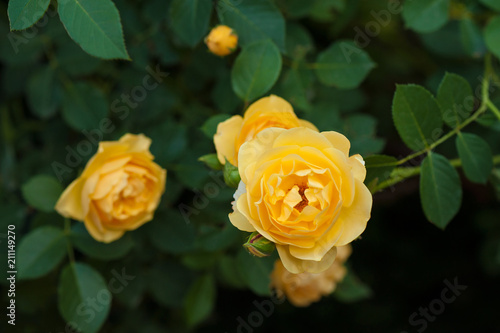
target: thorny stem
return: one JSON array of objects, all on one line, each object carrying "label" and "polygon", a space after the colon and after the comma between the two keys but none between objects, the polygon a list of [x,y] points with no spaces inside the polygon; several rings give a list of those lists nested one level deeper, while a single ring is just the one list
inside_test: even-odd
[{"label": "thorny stem", "polygon": [[[489,84],[494,72],[493,71],[491,60],[491,55],[487,53],[485,60],[485,76],[482,82],[482,101],[480,106],[473,115],[460,124],[454,129],[443,136],[438,140],[427,147],[404,158],[393,163],[394,166],[401,165],[410,160],[423,154],[428,153],[439,145],[460,132],[460,130],[476,120],[480,116],[489,109],[494,113],[500,121],[500,111],[491,101],[489,97]],[[390,178],[380,183],[373,189],[373,193],[377,192],[394,185],[406,179],[420,174],[421,169],[420,165],[415,167],[402,167],[394,169]],[[455,167],[458,167],[462,165],[461,159],[454,159],[449,162]],[[493,160],[495,165],[500,164],[500,155],[496,155]],[[387,164],[386,166],[391,166],[391,164]]]},{"label": "thorny stem", "polygon": [[[403,167],[394,169],[391,174],[391,178],[384,181],[377,185],[372,192],[375,193],[381,190],[394,185],[408,178],[419,175],[421,170],[421,166],[417,166],[415,167]],[[458,158],[456,159],[450,160],[450,164],[456,168],[462,166],[462,161]],[[500,155],[493,156],[493,165],[500,165]]]}]

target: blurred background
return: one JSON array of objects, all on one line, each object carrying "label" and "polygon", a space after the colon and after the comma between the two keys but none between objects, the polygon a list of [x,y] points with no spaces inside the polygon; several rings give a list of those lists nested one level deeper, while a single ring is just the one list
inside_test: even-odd
[{"label": "blurred background", "polygon": [[[255,306],[270,298],[255,294],[267,286],[241,276],[242,272],[258,269],[252,260],[241,270],[238,257],[245,235],[231,227],[227,218],[234,189],[219,186],[217,195],[208,198],[204,190],[206,184],[221,183],[222,176],[197,161],[199,156],[215,152],[211,138],[218,122],[234,114],[242,114],[245,105],[232,91],[230,74],[236,55],[220,58],[209,53],[201,41],[191,48],[174,32],[168,13],[171,0],[114,0],[121,17],[126,45],[132,61],[107,61],[90,56],[69,38],[52,4],[46,15],[31,29],[10,34],[6,0],[0,3],[0,59],[1,63],[0,124],[0,233],[5,234],[8,225],[16,225],[17,244],[31,231],[42,226],[63,227],[63,218],[53,212],[37,211],[24,201],[21,189],[33,176],[43,174],[56,177],[64,188],[79,174],[101,140],[115,140],[125,133],[143,133],[153,140],[151,149],[157,163],[168,170],[167,188],[154,220],[126,236],[110,250],[92,242],[81,223],[72,223],[76,260],[90,264],[108,281],[124,269],[133,279],[125,281],[123,290],[114,294],[108,316],[99,332],[276,332],[327,331],[344,332],[500,332],[498,321],[500,286],[500,172],[486,185],[471,184],[459,170],[464,191],[462,208],[444,232],[426,220],[420,205],[417,176],[375,195],[372,217],[360,241],[355,241],[348,266],[352,273],[334,294],[307,308],[295,308],[287,302],[274,305],[268,316]],[[322,130],[337,130],[350,137],[353,153],[370,154],[382,153],[401,158],[412,153],[400,140],[392,121],[391,106],[396,84],[413,83],[423,85],[435,94],[445,71],[465,76],[475,91],[480,85],[486,48],[480,32],[495,13],[477,0],[452,1],[447,23],[432,33],[419,33],[406,28],[400,13],[380,16],[392,2],[377,0],[312,0],[307,2],[275,0],[286,21],[287,51],[279,80],[270,91],[290,101],[299,117],[313,121]],[[15,329],[2,318],[2,332],[73,332],[57,310],[60,269],[68,262],[65,258],[54,271],[38,279],[18,279],[16,285],[17,316]],[[342,90],[321,84],[307,66],[296,68],[297,62],[313,63],[317,54],[339,39],[355,40],[377,65],[358,89]],[[207,300],[208,316],[192,325],[186,323],[186,314],[191,308],[186,296],[195,280],[208,273],[215,277],[215,293],[200,290],[199,297]],[[481,134],[496,155],[500,152],[500,123],[486,115],[481,123],[468,126],[468,132]],[[442,297],[443,290],[455,281],[468,287],[438,314],[426,319],[419,311]],[[452,140],[436,150],[450,159],[458,156]],[[1,268],[2,308],[7,302],[6,269]],[[500,107],[500,88],[493,83],[491,98]],[[109,119],[109,131],[93,132],[104,118]],[[178,208],[182,204],[194,208],[187,221]],[[210,20],[210,27],[220,23],[214,11]],[[1,259],[8,251],[2,238]]]}]

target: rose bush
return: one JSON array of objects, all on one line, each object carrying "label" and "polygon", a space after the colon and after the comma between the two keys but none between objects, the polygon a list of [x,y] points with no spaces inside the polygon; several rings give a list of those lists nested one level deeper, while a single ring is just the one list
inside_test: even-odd
[{"label": "rose bush", "polygon": [[151,140],[143,135],[126,134],[117,141],[100,142],[97,155],[90,159],[81,175],[68,186],[59,199],[56,205],[56,210],[63,216],[84,222],[87,229],[94,239],[107,243],[111,242],[121,237],[126,231],[135,229],[152,219],[165,188],[166,176],[166,171],[153,162],[153,156],[149,150]]},{"label": "rose bush", "polygon": [[[338,332],[396,332],[425,330],[446,332],[497,331],[495,294],[500,294],[500,264],[498,260],[500,179],[500,71],[500,9],[496,0],[436,1],[388,1],[184,0],[118,1],[43,1],[7,0],[2,7],[0,53],[2,91],[0,119],[0,206],[3,262],[16,272],[16,290],[8,321],[2,321],[0,332],[10,332],[14,323],[20,332],[208,332],[297,331],[322,332],[333,324]],[[339,251],[333,265],[339,264],[340,244],[362,231],[368,215],[368,204],[353,207],[359,192],[357,166],[343,153],[332,163],[320,144],[297,140],[289,154],[275,152],[286,145],[272,145],[265,153],[281,156],[271,163],[262,153],[246,163],[262,164],[261,170],[245,175],[235,198],[248,200],[234,203],[244,225],[258,233],[241,232],[228,221],[234,190],[241,182],[237,165],[241,146],[272,127],[288,130],[307,126],[300,118],[314,123],[320,131],[338,131],[350,139],[349,155],[360,154],[367,165],[365,182],[375,198],[369,227],[355,243],[356,248],[344,282],[337,284],[334,297],[325,297],[306,311],[259,298],[271,297],[270,278],[277,257],[276,244],[293,265],[316,266]],[[89,170],[66,192],[60,211],[87,223],[90,232],[101,240],[125,235],[110,243],[96,241],[82,223],[53,212],[65,187],[77,179],[102,140],[116,142],[124,133],[142,133],[151,139],[154,162],[168,171],[168,185],[151,221],[134,231],[127,231],[149,216],[137,200],[141,181],[159,192],[162,184],[146,177],[135,181],[123,211],[130,219],[118,220],[98,205],[91,180],[103,185],[108,155],[92,159],[98,178]],[[437,298],[444,279],[457,280],[471,287],[433,323],[418,315],[420,303]],[[123,199],[117,188],[102,186],[107,197],[116,205]],[[482,312],[481,320],[455,320],[470,317],[471,309]],[[12,279],[6,268],[0,281],[8,289]],[[213,143],[219,122],[236,116],[220,126],[216,153]],[[129,167],[118,167],[128,175],[127,185],[134,178]],[[157,198],[149,191],[152,210]]]},{"label": "rose bush", "polygon": [[235,196],[234,212],[229,215],[232,224],[241,230],[252,232],[256,231],[275,243],[284,267],[292,273],[310,272],[317,273],[326,270],[335,260],[337,246],[343,246],[353,241],[363,232],[369,219],[372,205],[372,195],[363,182],[367,173],[361,155],[349,156],[350,143],[346,137],[336,132],[319,132],[306,128],[295,128],[287,130],[273,127],[262,131],[254,139],[243,144],[238,153],[238,167],[241,178],[240,186]]}]

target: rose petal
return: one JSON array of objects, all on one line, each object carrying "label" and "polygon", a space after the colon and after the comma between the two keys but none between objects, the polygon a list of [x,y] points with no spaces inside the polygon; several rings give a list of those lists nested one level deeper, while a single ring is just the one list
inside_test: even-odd
[{"label": "rose petal", "polygon": [[256,138],[243,144],[239,150],[238,159],[238,168],[241,179],[244,183],[248,185],[248,179],[256,168],[255,161],[260,159],[262,154],[268,151],[272,146],[275,139],[278,135],[286,130],[279,128],[269,128],[260,132],[256,137]]},{"label": "rose petal", "polygon": [[364,161],[361,155],[357,154],[352,156],[349,159],[349,164],[350,164],[352,168],[352,172],[355,178],[362,182],[365,180],[366,176],[366,169],[364,165]]},{"label": "rose petal", "polygon": [[285,268],[291,273],[298,274],[306,271],[310,273],[319,273],[328,269],[334,261],[336,256],[336,247],[334,247],[327,252],[320,261],[304,260],[299,259],[290,254],[289,246],[283,245],[277,245],[277,249],[281,260]]},{"label": "rose petal", "polygon": [[356,195],[350,207],[343,207],[338,218],[337,223],[343,223],[344,227],[341,235],[335,245],[340,246],[348,244],[358,237],[366,228],[367,223],[370,218],[372,203],[373,199],[371,194],[367,187],[360,181],[356,179],[355,184],[355,189]]},{"label": "rose petal", "polygon": [[273,143],[273,147],[279,147],[293,145],[291,146],[309,147],[313,147],[320,150],[327,148],[332,148],[332,144],[322,135],[316,131],[308,128],[301,127],[283,131],[276,139]]},{"label": "rose petal", "polygon": [[243,215],[236,209],[235,211],[229,214],[229,218],[231,223],[237,228],[242,231],[250,232],[254,232],[256,230],[244,215]]},{"label": "rose petal", "polygon": [[245,118],[250,117],[257,113],[263,113],[269,111],[277,111],[285,113],[290,113],[295,115],[292,105],[281,97],[274,95],[270,95],[270,96],[262,98],[251,104],[244,114]]},{"label": "rose petal", "polygon": [[113,241],[118,239],[123,236],[124,232],[123,230],[110,230],[103,227],[100,221],[100,219],[94,207],[89,207],[89,214],[85,217],[84,222],[86,228],[93,238],[100,242],[109,243]]},{"label": "rose petal", "polygon": [[69,185],[64,191],[58,200],[55,206],[55,210],[64,217],[71,218],[78,220],[83,220],[85,215],[84,210],[82,206],[81,195],[83,187],[85,183],[84,179],[78,178]]},{"label": "rose petal", "polygon": [[321,132],[322,135],[328,140],[329,140],[333,147],[341,151],[347,156],[349,156],[349,152],[350,148],[351,145],[349,140],[342,134],[334,131],[327,131],[325,132]]},{"label": "rose petal", "polygon": [[145,154],[153,159],[153,157],[149,150],[151,143],[151,139],[142,134],[136,135],[128,133],[120,138],[119,142],[127,144],[128,146],[127,152],[129,153],[133,152],[137,152]]},{"label": "rose petal", "polygon": [[214,142],[216,149],[218,158],[221,165],[226,163],[225,158],[233,165],[238,165],[238,161],[236,159],[236,150],[235,143],[236,145],[236,140],[241,130],[243,119],[241,116],[237,115],[230,118],[225,121],[218,124],[217,131],[214,137]]},{"label": "rose petal", "polygon": [[306,120],[299,119],[299,122],[300,126],[308,128],[313,130],[319,132],[318,128],[313,124],[310,122]]}]

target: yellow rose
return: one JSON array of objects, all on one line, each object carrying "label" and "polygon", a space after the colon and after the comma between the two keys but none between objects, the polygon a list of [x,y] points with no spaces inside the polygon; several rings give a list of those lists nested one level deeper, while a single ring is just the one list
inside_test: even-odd
[{"label": "yellow rose", "polygon": [[158,205],[165,188],[166,176],[166,171],[153,162],[153,156],[149,150],[151,140],[143,135],[126,134],[118,141],[100,142],[97,153],[89,161],[80,177],[73,181],[63,193],[56,204],[56,210],[63,216],[84,222],[89,233],[98,241],[109,243],[121,237],[126,231],[135,229],[153,218],[153,214]]},{"label": "yellow rose", "polygon": [[280,257],[286,269],[293,273],[309,272],[318,273],[327,269],[334,261],[336,254],[336,247],[346,245],[358,237],[365,229],[370,216],[372,204],[372,195],[363,182],[367,173],[361,155],[349,156],[350,143],[346,137],[334,131],[320,133],[303,127],[293,129],[269,128],[262,131],[254,139],[243,144],[240,149],[238,157],[238,168],[241,178],[240,186],[235,194],[234,212],[228,215],[232,224],[241,230],[249,232],[257,231],[266,238],[275,243]]},{"label": "yellow rose", "polygon": [[249,140],[253,139],[259,132],[267,128],[275,127],[288,129],[298,127],[307,127],[317,131],[317,128],[308,121],[301,120],[296,116],[292,107],[289,103],[280,97],[271,94],[271,96],[262,98],[250,105],[243,117],[236,115],[223,122],[219,123],[214,139],[215,146],[220,163],[225,164],[225,158],[233,165],[237,166],[237,160],[238,152],[242,144]]},{"label": "yellow rose", "polygon": [[351,245],[337,247],[337,257],[331,266],[326,270],[320,273],[315,274],[306,272],[298,274],[294,274],[287,271],[280,260],[275,261],[274,269],[271,275],[271,288],[275,289],[279,298],[285,296],[294,306],[303,307],[308,306],[313,302],[319,301],[322,297],[330,294],[335,290],[337,283],[342,281],[347,272],[344,263],[350,255],[352,251]]},{"label": "yellow rose", "polygon": [[210,51],[214,54],[220,56],[225,56],[231,53],[236,49],[238,41],[238,37],[230,27],[223,25],[219,25],[211,30],[209,34],[205,39],[205,42]]}]

